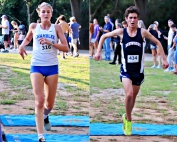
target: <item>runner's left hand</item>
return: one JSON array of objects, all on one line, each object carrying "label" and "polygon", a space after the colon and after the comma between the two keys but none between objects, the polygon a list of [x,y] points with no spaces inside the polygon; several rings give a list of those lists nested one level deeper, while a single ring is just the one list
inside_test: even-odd
[{"label": "runner's left hand", "polygon": [[44,44],[46,44],[50,45],[51,43],[52,42],[45,38],[41,38],[37,41],[39,41],[39,43],[43,45]]}]

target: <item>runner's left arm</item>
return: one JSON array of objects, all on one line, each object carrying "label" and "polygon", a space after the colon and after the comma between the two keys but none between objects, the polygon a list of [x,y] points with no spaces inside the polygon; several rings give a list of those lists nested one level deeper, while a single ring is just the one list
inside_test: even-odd
[{"label": "runner's left arm", "polygon": [[68,52],[69,50],[68,46],[67,41],[64,35],[63,30],[62,30],[60,25],[55,25],[56,32],[58,37],[59,38],[61,43],[56,43],[52,45],[59,50],[64,52]]}]

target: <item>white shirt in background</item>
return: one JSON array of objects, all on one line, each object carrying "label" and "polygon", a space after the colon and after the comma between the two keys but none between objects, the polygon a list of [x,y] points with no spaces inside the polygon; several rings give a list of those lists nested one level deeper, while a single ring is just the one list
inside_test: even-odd
[{"label": "white shirt in background", "polygon": [[2,34],[5,35],[9,35],[9,21],[7,20],[2,20],[2,26],[4,27],[8,26],[8,28],[7,29],[3,28],[2,29]]}]

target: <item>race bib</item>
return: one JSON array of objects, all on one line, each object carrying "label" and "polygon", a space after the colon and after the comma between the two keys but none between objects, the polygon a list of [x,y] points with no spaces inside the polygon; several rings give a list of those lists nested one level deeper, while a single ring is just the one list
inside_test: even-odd
[{"label": "race bib", "polygon": [[128,55],[128,59],[127,57],[128,63],[135,63],[139,62],[139,55]]},{"label": "race bib", "polygon": [[48,52],[46,53],[51,52],[52,52],[52,45],[44,44],[45,45],[41,45],[41,51],[44,53]]}]

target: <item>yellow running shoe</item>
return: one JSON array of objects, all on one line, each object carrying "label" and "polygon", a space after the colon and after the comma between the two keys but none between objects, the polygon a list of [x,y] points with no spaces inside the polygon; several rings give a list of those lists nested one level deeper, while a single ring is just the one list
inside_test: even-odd
[{"label": "yellow running shoe", "polygon": [[125,117],[126,113],[125,113],[122,115],[123,123],[122,129],[125,135],[126,126],[126,123],[127,121]]},{"label": "yellow running shoe", "polygon": [[122,116],[123,120],[123,125],[122,130],[123,128],[124,135],[131,135],[132,133],[132,122],[131,121],[127,121],[125,115],[127,114],[123,114]]},{"label": "yellow running shoe", "polygon": [[126,126],[127,124],[126,129],[126,134],[124,135],[132,135],[132,121],[127,121],[126,124],[127,122]]}]

